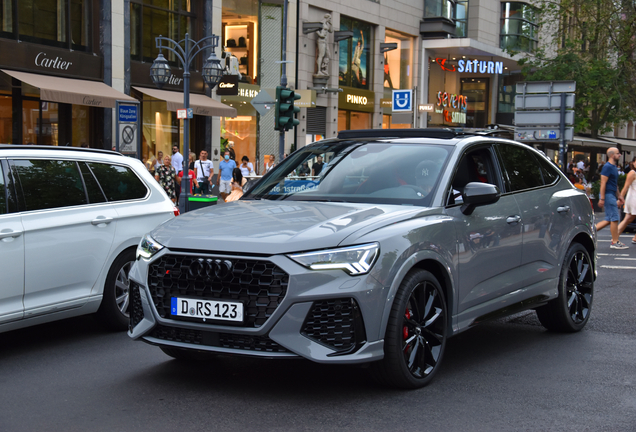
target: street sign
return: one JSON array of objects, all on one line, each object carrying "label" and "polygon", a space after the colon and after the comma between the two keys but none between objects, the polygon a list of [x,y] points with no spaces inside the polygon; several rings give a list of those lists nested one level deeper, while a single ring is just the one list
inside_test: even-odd
[{"label": "street sign", "polygon": [[263,116],[270,112],[271,109],[275,107],[276,101],[271,97],[267,91],[260,91],[251,101],[251,103],[260,115]]},{"label": "street sign", "polygon": [[185,109],[177,109],[177,118],[180,119],[186,119],[187,117],[187,110]]},{"label": "street sign", "polygon": [[137,149],[137,124],[129,123],[119,123],[119,151],[122,153],[136,153]]},{"label": "street sign", "polygon": [[412,89],[406,90],[393,90],[392,95],[392,107],[393,112],[409,112],[413,111],[412,100]]},{"label": "street sign", "polygon": [[118,114],[120,123],[136,123],[138,120],[138,116],[137,105],[127,105],[119,104],[119,110]]},{"label": "street sign", "polygon": [[520,94],[529,93],[573,93],[576,89],[576,81],[536,81],[534,82],[520,82],[516,84],[516,93]]},{"label": "street sign", "polygon": [[[561,122],[561,113],[558,111],[515,111],[515,126],[548,126],[553,125],[558,126]],[[573,125],[574,121],[574,111],[565,111],[565,125]]]},{"label": "street sign", "polygon": [[187,108],[187,117],[188,119],[192,119],[193,117],[193,109],[191,108]]},{"label": "street sign", "polygon": [[[526,142],[529,141],[560,141],[561,139],[559,128],[558,126],[554,128],[515,128],[515,140]],[[565,141],[573,141],[573,127],[567,127],[565,130]]]},{"label": "street sign", "polygon": [[295,102],[295,106],[302,108],[316,108],[316,90],[295,90],[295,93],[300,95],[302,99],[300,99]]},{"label": "street sign", "polygon": [[535,94],[517,95],[515,98],[515,106],[516,110],[535,109],[542,109],[546,110],[553,109],[560,109],[561,103],[561,96],[565,97],[566,102],[565,109],[574,109],[575,101],[575,94],[571,93],[555,93],[551,94]]}]

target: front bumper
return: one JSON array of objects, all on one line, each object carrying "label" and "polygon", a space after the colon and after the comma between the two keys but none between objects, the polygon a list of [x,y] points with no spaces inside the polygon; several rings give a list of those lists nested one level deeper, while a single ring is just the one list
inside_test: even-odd
[{"label": "front bumper", "polygon": [[[131,321],[129,336],[152,344],[232,354],[274,358],[302,358],[325,363],[362,363],[381,359],[383,355],[383,333],[379,327],[385,304],[387,290],[370,275],[350,276],[342,271],[311,271],[282,255],[263,257],[169,251],[164,249],[150,260],[139,259],[131,270]],[[243,299],[247,310],[254,311],[242,326],[220,322],[202,322],[173,319],[163,306],[171,291],[184,296],[184,290],[196,286],[196,295],[213,295],[217,299]],[[286,290],[280,296],[280,288],[253,291],[253,296],[249,298],[238,292],[251,279],[244,270],[238,270],[233,285],[213,292],[223,283],[230,285],[227,278],[205,283],[191,276],[183,277],[193,259],[231,260],[234,268],[245,267],[244,263],[260,263],[253,269],[256,279],[262,268],[273,268],[280,274],[285,273]],[[164,289],[164,282],[156,278],[157,266],[168,261],[182,268],[182,277],[168,290]],[[264,276],[260,280],[252,279],[252,286],[266,285],[272,278]]]}]

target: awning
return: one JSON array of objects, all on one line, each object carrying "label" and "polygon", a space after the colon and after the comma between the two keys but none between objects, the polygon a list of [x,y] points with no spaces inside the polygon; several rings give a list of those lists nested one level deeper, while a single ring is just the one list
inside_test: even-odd
[{"label": "awning", "polygon": [[[194,114],[207,116],[230,117],[237,117],[237,110],[233,108],[204,95],[190,93],[190,106],[193,110]],[[183,93],[179,92],[154,89],[139,87],[132,87],[144,94],[167,102],[167,110],[172,111],[184,108]]]},{"label": "awning", "polygon": [[137,103],[137,100],[101,82],[57,77],[53,76],[21,72],[1,69],[3,72],[15,78],[32,86],[40,89],[40,99],[46,101],[91,106],[103,108],[116,108],[116,100]]},{"label": "awning", "polygon": [[568,143],[569,145],[589,147],[594,147],[607,149],[608,148],[613,147],[613,143],[601,139],[597,139],[583,136],[575,135],[572,141]]},{"label": "awning", "polygon": [[620,144],[621,148],[621,150],[625,151],[629,151],[631,152],[636,151],[636,140],[632,140],[616,138],[612,137],[603,137],[604,139],[612,142],[616,144]]}]

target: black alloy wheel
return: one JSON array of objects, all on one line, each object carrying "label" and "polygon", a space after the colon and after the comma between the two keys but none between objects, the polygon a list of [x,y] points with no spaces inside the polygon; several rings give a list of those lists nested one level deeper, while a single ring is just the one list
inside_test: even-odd
[{"label": "black alloy wheel", "polygon": [[414,270],[406,276],[396,295],[388,325],[385,340],[385,359],[372,365],[377,378],[383,383],[402,388],[417,388],[427,385],[432,379],[442,361],[447,338],[448,325],[447,306],[440,284],[430,272],[423,270]]},{"label": "black alloy wheel", "polygon": [[589,319],[593,300],[594,283],[593,264],[587,251],[581,244],[573,243],[568,250],[563,265],[559,283],[559,297],[551,301],[546,305],[537,309],[537,315],[542,325],[549,330],[559,332],[573,332],[580,331],[586,324]]}]

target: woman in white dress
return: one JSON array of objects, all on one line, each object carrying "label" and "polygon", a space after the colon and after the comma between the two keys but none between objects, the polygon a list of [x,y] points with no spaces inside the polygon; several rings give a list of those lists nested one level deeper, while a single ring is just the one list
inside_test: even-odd
[{"label": "woman in white dress", "polygon": [[[621,195],[625,201],[624,208],[625,217],[618,227],[619,234],[623,232],[629,223],[630,224],[636,217],[636,171],[633,169],[629,171],[626,177],[624,186],[621,192]],[[636,244],[636,234],[632,239],[632,244]]]}]

